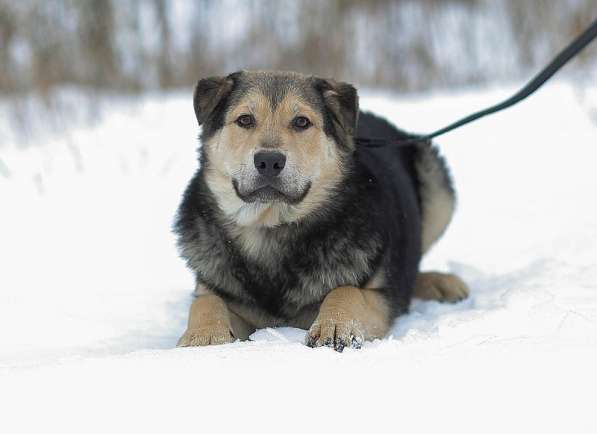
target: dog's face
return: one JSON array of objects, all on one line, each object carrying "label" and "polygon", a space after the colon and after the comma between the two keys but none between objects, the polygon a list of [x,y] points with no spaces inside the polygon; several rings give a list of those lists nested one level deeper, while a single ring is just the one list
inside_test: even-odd
[{"label": "dog's face", "polygon": [[195,91],[194,104],[198,122],[203,125],[202,142],[202,161],[207,182],[223,211],[241,226],[257,225],[272,226],[295,221],[318,209],[341,180],[343,176],[343,166],[353,149],[352,136],[356,127],[358,101],[355,89],[350,85],[292,73],[262,72],[238,72],[222,78],[211,78],[200,80]]}]

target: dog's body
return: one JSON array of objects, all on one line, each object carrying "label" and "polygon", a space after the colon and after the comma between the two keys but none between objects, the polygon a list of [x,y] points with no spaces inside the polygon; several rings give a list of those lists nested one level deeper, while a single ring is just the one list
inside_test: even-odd
[{"label": "dog's body", "polygon": [[341,351],[346,345],[359,346],[363,339],[383,337],[395,316],[407,310],[412,296],[452,300],[466,296],[467,288],[457,277],[435,273],[417,274],[421,255],[438,239],[450,221],[454,208],[454,193],[445,164],[431,145],[372,148],[354,145],[354,136],[393,140],[409,136],[382,119],[358,111],[357,93],[351,85],[291,73],[241,72],[219,79],[200,80],[195,95],[195,110],[202,129],[201,167],[188,187],[180,208],[176,227],[182,254],[197,277],[197,298],[192,306],[188,329],[178,345],[199,345],[247,338],[254,329],[267,326],[290,325],[309,329],[309,345],[330,345]]}]

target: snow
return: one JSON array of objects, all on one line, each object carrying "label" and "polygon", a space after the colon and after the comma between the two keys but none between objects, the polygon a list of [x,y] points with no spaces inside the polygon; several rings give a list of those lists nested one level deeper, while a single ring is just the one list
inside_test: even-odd
[{"label": "snow", "polygon": [[[185,325],[194,280],[176,253],[170,226],[181,194],[196,165],[196,126],[189,93],[100,100],[102,111],[94,125],[77,124],[62,134],[50,134],[34,146],[20,147],[12,135],[3,134],[0,149],[0,432],[170,432],[194,430],[281,432],[360,431],[364,430],[490,432],[595,432],[594,404],[597,392],[597,218],[595,163],[597,156],[597,88],[557,81],[520,105],[445,136],[438,141],[453,171],[459,198],[458,212],[448,232],[425,259],[422,268],[457,272],[472,286],[471,298],[455,305],[415,301],[411,313],[397,320],[388,337],[339,354],[327,348],[311,349],[302,345],[305,331],[289,328],[258,330],[250,341],[204,348],[173,348]],[[426,132],[511,94],[512,87],[405,96],[366,92],[361,104],[410,130]],[[0,131],[6,131],[8,102],[0,105]]]}]

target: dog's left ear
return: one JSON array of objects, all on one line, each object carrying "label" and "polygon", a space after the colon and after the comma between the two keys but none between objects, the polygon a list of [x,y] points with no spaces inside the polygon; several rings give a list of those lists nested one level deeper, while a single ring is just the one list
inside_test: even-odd
[{"label": "dog's left ear", "polygon": [[199,80],[195,89],[193,101],[195,113],[200,126],[207,121],[218,105],[232,90],[234,83],[234,73],[224,77],[210,77]]},{"label": "dog's left ear", "polygon": [[324,103],[334,118],[334,123],[339,125],[348,135],[353,136],[356,130],[359,110],[358,101],[358,94],[356,88],[350,84],[329,79],[321,79],[315,78],[315,86],[321,93],[323,97]]}]

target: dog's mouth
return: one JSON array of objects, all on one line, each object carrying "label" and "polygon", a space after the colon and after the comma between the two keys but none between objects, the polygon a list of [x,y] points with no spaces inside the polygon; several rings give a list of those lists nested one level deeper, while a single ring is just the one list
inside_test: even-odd
[{"label": "dog's mouth", "polygon": [[249,191],[241,191],[237,179],[232,180],[233,187],[238,197],[245,202],[250,203],[267,203],[280,202],[295,205],[301,202],[308,193],[311,187],[311,182],[308,182],[302,191],[292,192],[283,191],[285,189],[274,183],[267,183],[263,185],[259,185],[255,188]]}]

